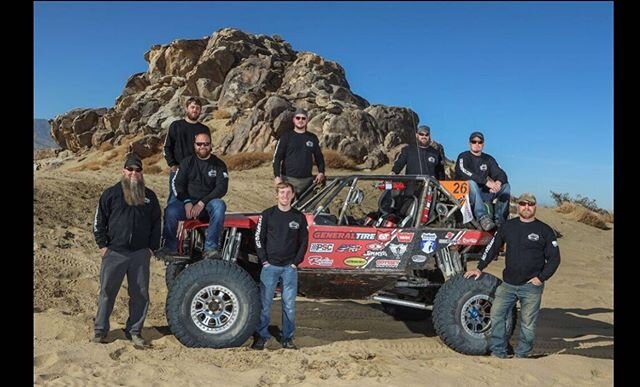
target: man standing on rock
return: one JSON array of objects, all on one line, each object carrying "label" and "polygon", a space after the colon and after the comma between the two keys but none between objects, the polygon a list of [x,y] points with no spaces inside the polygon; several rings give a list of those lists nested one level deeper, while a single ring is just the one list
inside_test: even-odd
[{"label": "man standing on rock", "polygon": [[430,130],[430,126],[422,125],[418,127],[416,134],[416,145],[407,145],[401,151],[392,168],[392,173],[397,175],[406,167],[405,175],[426,175],[441,180],[445,179],[443,152],[434,148],[431,141]]},{"label": "man standing on rock", "polygon": [[210,134],[209,128],[198,121],[200,115],[202,110],[202,103],[197,97],[191,97],[186,102],[185,107],[186,115],[184,119],[177,120],[171,123],[165,139],[163,154],[170,169],[169,183],[170,187],[167,202],[169,204],[176,199],[174,192],[171,186],[177,169],[181,161],[186,157],[194,154],[194,140],[196,135],[202,133]]},{"label": "man standing on rock", "polygon": [[212,145],[209,133],[199,133],[195,139],[195,155],[189,156],[182,160],[176,173],[173,184],[174,194],[178,199],[168,205],[165,211],[164,248],[156,254],[161,258],[167,260],[177,255],[177,230],[179,220],[194,219],[208,220],[209,224],[204,245],[204,258],[209,259],[220,258],[219,240],[223,229],[226,205],[222,198],[227,193],[228,187],[228,172],[226,164],[216,156],[211,153]]},{"label": "man standing on rock", "polygon": [[535,218],[536,208],[536,197],[530,193],[524,193],[518,199],[518,217],[507,221],[496,233],[488,245],[475,270],[468,271],[464,274],[465,278],[480,278],[482,271],[497,256],[502,244],[506,243],[506,257],[502,283],[497,288],[491,310],[491,323],[492,331],[490,348],[492,356],[500,358],[508,358],[507,347],[510,336],[507,328],[507,321],[517,301],[520,301],[520,330],[517,347],[515,349],[515,358],[528,358],[533,347],[536,324],[545,282],[552,277],[560,263],[560,254],[555,232],[550,226]]},{"label": "man standing on rock", "polygon": [[138,156],[132,153],[126,158],[120,182],[104,191],[99,200],[94,220],[94,236],[102,255],[100,274],[100,291],[98,301],[98,308],[95,320],[93,343],[105,343],[110,328],[109,321],[117,295],[125,275],[127,275],[129,300],[129,316],[126,323],[125,334],[137,347],[148,347],[141,334],[149,305],[150,258],[154,250],[159,249],[161,230],[161,211],[156,194],[150,189],[145,187],[142,171],[142,162]]},{"label": "man standing on rock", "polygon": [[[274,181],[276,185],[284,181],[291,183],[294,187],[297,198],[313,183],[319,183],[325,180],[325,165],[324,158],[319,145],[319,141],[316,135],[307,131],[308,115],[306,109],[298,108],[294,114],[293,121],[294,129],[283,133],[277,143],[273,161]],[[312,174],[312,169],[314,161],[318,169],[318,175],[314,178]]]},{"label": "man standing on rock", "polygon": [[262,266],[260,277],[260,291],[261,307],[260,320],[252,348],[258,350],[263,350],[266,343],[270,339],[269,326],[273,296],[279,281],[282,281],[282,325],[281,346],[286,349],[297,349],[293,341],[295,330],[295,302],[297,294],[298,279],[297,266],[302,262],[307,247],[308,239],[307,221],[301,212],[291,207],[292,200],[294,196],[293,185],[288,182],[281,182],[276,185],[276,195],[277,205],[264,210],[258,220],[255,236],[256,253]]}]

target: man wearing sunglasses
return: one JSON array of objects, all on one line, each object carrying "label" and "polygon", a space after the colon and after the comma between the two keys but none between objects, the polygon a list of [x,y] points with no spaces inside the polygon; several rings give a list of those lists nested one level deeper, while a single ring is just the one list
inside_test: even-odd
[{"label": "man wearing sunglasses", "polygon": [[434,148],[431,141],[430,130],[430,126],[422,125],[418,127],[416,134],[416,145],[408,145],[403,148],[399,154],[392,168],[392,173],[397,175],[406,167],[405,175],[426,175],[441,180],[445,179],[443,152]]},{"label": "man wearing sunglasses", "polygon": [[[324,158],[319,145],[318,137],[314,134],[307,131],[308,115],[306,109],[298,108],[294,113],[293,122],[294,128],[290,131],[285,131],[280,137],[277,143],[273,162],[274,180],[275,186],[284,180],[290,183],[295,187],[296,197],[303,193],[313,183],[321,183],[325,178],[325,165]],[[318,169],[318,175],[314,178],[312,174],[312,169],[314,161]]]},{"label": "man wearing sunglasses", "polygon": [[480,278],[483,269],[497,256],[502,244],[506,242],[506,252],[505,267],[503,271],[503,281],[497,288],[491,310],[491,324],[492,330],[490,351],[492,355],[499,358],[508,358],[507,345],[510,338],[506,329],[506,323],[516,302],[520,301],[520,330],[517,347],[514,352],[515,358],[527,358],[533,347],[537,317],[539,312],[544,284],[556,271],[560,263],[560,254],[555,232],[550,226],[535,218],[536,210],[536,197],[530,193],[524,193],[518,199],[518,217],[507,221],[496,233],[488,245],[475,270],[468,271],[464,274],[465,278]]},{"label": "man wearing sunglasses", "polygon": [[177,229],[179,220],[192,219],[208,220],[209,224],[206,235],[204,250],[204,259],[214,259],[220,257],[219,243],[225,217],[226,205],[222,198],[228,191],[228,172],[226,164],[220,159],[211,153],[211,139],[209,133],[200,133],[195,138],[195,155],[188,156],[181,162],[176,172],[172,185],[177,200],[169,204],[165,210],[165,226],[163,233],[165,240],[164,247],[160,255],[164,259],[177,255]]},{"label": "man wearing sunglasses", "polygon": [[[477,131],[472,133],[469,138],[470,151],[461,152],[457,159],[455,169],[455,176],[457,180],[468,180],[469,186],[469,201],[475,216],[479,221],[482,228],[487,231],[491,230],[497,226],[500,227],[508,218],[509,213],[510,191],[506,173],[499,166],[495,159],[487,153],[483,153],[484,143],[484,135]],[[489,210],[493,199],[497,199],[494,210],[492,220]]]},{"label": "man wearing sunglasses", "polygon": [[[202,110],[202,103],[197,97],[190,97],[185,104],[185,118],[172,122],[168,130],[165,140],[163,154],[170,169],[169,184],[171,184],[180,163],[186,157],[194,154],[193,150],[194,148],[193,143],[196,135],[202,133],[210,134],[209,128],[198,121]],[[168,204],[175,200],[174,190],[170,188],[167,203]]]},{"label": "man wearing sunglasses", "polygon": [[99,200],[94,221],[94,236],[102,255],[100,274],[100,289],[97,314],[95,318],[93,343],[106,343],[110,326],[109,321],[119,289],[126,274],[128,283],[129,305],[129,316],[126,322],[125,335],[133,342],[134,346],[143,348],[148,346],[141,334],[149,304],[150,257],[160,246],[161,224],[161,211],[156,194],[145,186],[142,171],[142,162],[136,154],[132,153],[127,156],[123,169],[121,181],[103,192]]}]

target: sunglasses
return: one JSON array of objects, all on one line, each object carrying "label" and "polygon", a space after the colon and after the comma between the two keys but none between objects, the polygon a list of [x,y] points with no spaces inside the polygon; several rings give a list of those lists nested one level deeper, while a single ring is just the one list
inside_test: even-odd
[{"label": "sunglasses", "polygon": [[474,140],[469,142],[473,143],[471,144],[483,144],[483,141]]},{"label": "sunglasses", "polygon": [[307,120],[307,117],[301,116],[300,116],[293,117],[297,120],[301,120],[302,121]]},{"label": "sunglasses", "polygon": [[424,137],[428,137],[430,135],[426,133],[418,133],[418,136]]},{"label": "sunglasses", "polygon": [[130,172],[136,172],[140,173],[142,172],[142,168],[130,167],[125,167],[126,170]]},{"label": "sunglasses", "polygon": [[537,204],[525,201],[522,201],[518,202],[518,205],[523,207],[527,206],[532,207],[536,205]]},{"label": "sunglasses", "polygon": [[195,142],[196,146],[203,147],[208,146],[212,143],[208,142]]}]

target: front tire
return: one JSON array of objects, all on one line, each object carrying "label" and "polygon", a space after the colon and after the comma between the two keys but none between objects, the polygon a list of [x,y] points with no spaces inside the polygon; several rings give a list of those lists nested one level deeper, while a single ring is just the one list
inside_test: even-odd
[{"label": "front tire", "polygon": [[240,346],[253,334],[259,321],[260,303],[257,285],[246,271],[233,263],[217,260],[203,260],[188,266],[175,280],[168,293],[166,305],[166,312],[169,328],[179,341],[187,347],[197,347],[220,348]]},{"label": "front tire", "polygon": [[[489,353],[489,343],[491,328],[490,312],[496,289],[501,281],[491,274],[483,273],[477,280],[465,279],[461,273],[446,281],[436,295],[432,316],[435,331],[444,343],[455,351],[469,355],[483,355]],[[513,331],[516,316],[514,312],[509,320],[511,323],[507,330],[509,334]]]}]

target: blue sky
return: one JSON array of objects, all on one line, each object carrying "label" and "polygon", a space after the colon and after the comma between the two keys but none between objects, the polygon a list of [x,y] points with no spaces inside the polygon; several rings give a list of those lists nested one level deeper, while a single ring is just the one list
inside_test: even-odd
[{"label": "blue sky", "polygon": [[494,156],[508,175],[514,194],[532,190],[541,202],[551,204],[549,190],[594,198],[600,207],[613,209],[613,2],[264,2],[51,2],[34,2],[34,118],[49,118],[77,107],[112,107],[131,74],[148,70],[143,55],[154,44],[167,44],[175,39],[195,39],[210,35],[220,28],[235,27],[252,34],[279,35],[299,51],[310,51],[342,65],[352,90],[373,104],[408,107],[419,113],[420,123],[430,125],[434,139],[444,144],[447,157],[453,159],[468,148],[468,135],[476,129],[485,133],[485,151]]}]

